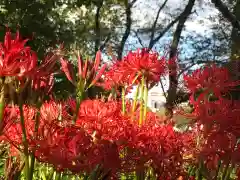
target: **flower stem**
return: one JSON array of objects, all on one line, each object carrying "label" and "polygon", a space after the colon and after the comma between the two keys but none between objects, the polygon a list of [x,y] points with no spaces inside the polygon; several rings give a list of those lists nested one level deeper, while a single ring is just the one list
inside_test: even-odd
[{"label": "flower stem", "polygon": [[1,87],[0,92],[0,135],[1,133],[3,129],[2,130],[3,126],[2,128],[3,124],[4,109],[5,107],[5,95],[4,97],[5,92],[4,79],[1,79],[1,83],[0,85],[1,85],[0,89]]},{"label": "flower stem", "polygon": [[[38,133],[37,133],[38,131],[40,119],[40,113],[41,101],[39,98],[37,105],[37,110],[35,122],[34,137],[35,138],[37,137]],[[32,180],[34,171],[35,159],[35,149],[31,154],[31,158],[30,165],[29,170],[30,168],[29,175],[29,180]]]},{"label": "flower stem", "polygon": [[148,94],[148,90],[147,83],[144,89],[144,120],[146,120],[147,110]]},{"label": "flower stem", "polygon": [[134,112],[135,112],[138,98],[139,93],[139,89],[140,87],[138,84],[134,98],[132,109],[132,120],[133,118]]},{"label": "flower stem", "polygon": [[75,124],[77,120],[78,115],[80,106],[80,100],[79,102],[78,98],[76,98],[76,109],[75,114],[73,120],[73,124]]},{"label": "flower stem", "polygon": [[4,92],[4,85],[2,85],[0,92],[0,133],[1,133],[3,129],[2,130],[3,126],[3,122],[4,110],[5,105]]},{"label": "flower stem", "polygon": [[200,159],[198,167],[196,174],[196,180],[202,180],[203,178],[202,169],[203,171],[203,163],[202,159]]},{"label": "flower stem", "polygon": [[126,111],[125,97],[125,87],[123,87],[122,90],[122,112],[124,116]]},{"label": "flower stem", "polygon": [[218,178],[221,166],[221,160],[219,160],[218,163],[215,175],[214,179],[217,180]]},{"label": "flower stem", "polygon": [[222,176],[222,180],[227,180],[227,173],[229,169],[230,163],[229,161],[226,165],[226,167],[224,169]]},{"label": "flower stem", "polygon": [[48,179],[46,180],[52,180],[53,179],[54,171],[53,169],[48,175]]},{"label": "flower stem", "polygon": [[140,108],[140,112],[139,125],[141,126],[143,122],[143,120],[144,116],[143,118],[144,112],[144,86],[145,82],[144,77],[142,77],[141,82],[141,99]]},{"label": "flower stem", "polygon": [[144,180],[145,178],[145,171],[144,170],[140,170],[136,172],[136,179],[139,180]]},{"label": "flower stem", "polygon": [[23,105],[22,101],[21,94],[19,94],[19,106],[20,116],[20,120],[22,132],[22,138],[24,149],[25,166],[25,175],[27,178],[28,180],[29,174],[29,158],[28,147],[27,136],[25,124],[24,119]]},{"label": "flower stem", "polygon": [[61,173],[60,172],[56,172],[55,180],[60,180],[61,178]]},{"label": "flower stem", "polygon": [[83,94],[84,94],[84,90],[80,90],[77,94],[76,101],[76,109],[75,114],[73,120],[73,124],[75,124],[77,120],[79,112],[80,106],[81,103],[84,97]]}]

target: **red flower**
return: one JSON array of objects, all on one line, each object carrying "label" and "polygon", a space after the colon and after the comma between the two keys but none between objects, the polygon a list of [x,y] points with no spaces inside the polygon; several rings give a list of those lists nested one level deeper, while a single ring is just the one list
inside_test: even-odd
[{"label": "red flower", "polygon": [[[107,141],[117,145],[118,153],[122,153],[126,154],[120,158],[121,162],[121,167],[117,166],[118,159],[112,160],[113,163],[115,160],[115,167],[122,171],[135,171],[133,170],[144,168],[145,164],[151,162],[152,167],[156,168],[155,170],[161,169],[165,170],[161,173],[163,178],[169,175],[171,169],[172,177],[177,177],[181,171],[183,160],[182,154],[186,151],[188,142],[184,141],[185,136],[181,136],[181,134],[174,131],[172,126],[164,126],[160,125],[161,120],[152,114],[147,114],[149,121],[140,127],[129,116],[123,116],[119,110],[122,104],[115,102],[109,102],[105,103],[100,101],[95,100],[91,102],[91,100],[82,101],[79,117],[76,123],[77,126],[82,127],[93,137],[95,142],[100,145],[102,142]],[[173,172],[173,168],[175,168]]]},{"label": "red flower", "polygon": [[[17,106],[14,106],[10,107],[6,107],[5,109],[6,113],[13,112],[15,113],[11,114],[13,113],[10,113],[10,116],[4,116],[3,122],[4,120],[5,126],[3,132],[2,139],[10,143],[12,152],[14,154],[16,154],[16,149],[20,150],[21,151],[23,150],[21,144],[22,146],[22,131],[20,121],[20,116],[19,109]],[[34,137],[33,135],[34,131],[34,121],[36,110],[35,108],[31,108],[28,106],[24,106],[23,108],[24,112],[25,130],[26,128],[27,136],[27,140],[28,140]]]},{"label": "red flower", "polygon": [[47,94],[50,93],[51,89],[53,88],[54,82],[54,72],[56,69],[56,63],[58,59],[59,57],[60,59],[60,55],[51,53],[52,54],[47,55],[40,65],[41,66],[37,67],[31,75],[32,82],[32,86],[34,90],[38,90],[43,91]]},{"label": "red flower", "polygon": [[78,55],[78,77],[76,78],[73,72],[74,72],[73,67],[70,63],[63,59],[61,59],[62,70],[63,70],[67,77],[69,81],[73,83],[76,87],[77,85],[76,79],[78,78],[79,82],[83,83],[83,86],[89,87],[88,88],[96,84],[97,82],[101,77],[105,70],[106,66],[106,64],[104,64],[99,70],[101,58],[101,53],[99,50],[96,55],[96,57],[94,63],[92,63],[87,60],[85,62],[83,67],[83,62],[79,54]]},{"label": "red flower", "polygon": [[73,65],[69,63],[69,62],[64,59],[61,59],[61,65],[62,69],[65,74],[67,78],[72,84],[76,85],[76,84],[75,80],[76,81],[74,73]]},{"label": "red flower", "polygon": [[[150,164],[153,168],[161,174],[161,178],[172,177],[178,177],[182,174],[183,154],[188,146],[185,139],[185,136],[174,132],[172,125],[164,126],[157,123],[159,120],[151,113],[146,116],[152,120],[147,121],[144,125],[140,126],[127,116],[123,116],[120,111],[121,103],[112,101],[108,102],[86,100],[82,102],[76,125],[70,125],[72,116],[67,113],[67,105],[75,106],[73,102],[69,103],[58,103],[51,101],[43,104],[41,110],[40,122],[37,135],[34,133],[34,129],[36,109],[26,106],[24,108],[24,117],[30,151],[35,151],[35,156],[39,161],[52,164],[57,170],[61,171],[67,169],[73,172],[91,172],[97,164],[101,164],[105,171],[111,169],[112,176],[122,171],[126,172],[138,170],[144,168],[146,164]],[[10,122],[12,122],[4,132],[7,141],[16,147],[21,151],[22,137],[22,133],[19,118],[18,108],[16,108],[16,113]]]},{"label": "red flower", "polygon": [[96,118],[111,117],[115,115],[117,116],[118,115],[121,113],[121,104],[117,102],[113,101],[104,102],[100,100],[86,100],[81,103],[80,108],[79,116],[82,117],[92,117]]},{"label": "red flower", "polygon": [[238,149],[236,149],[237,139],[234,135],[226,131],[216,131],[208,134],[208,137],[207,137],[200,153],[200,158],[203,159],[206,164],[208,169],[216,169],[219,161],[222,161],[223,164],[229,163],[229,161],[233,163],[239,162],[240,157],[239,154]]},{"label": "red flower", "polygon": [[127,85],[128,79],[125,79],[128,77],[120,70],[122,69],[122,65],[123,63],[119,61],[116,61],[110,68],[109,70],[105,72],[104,77],[104,82],[100,84],[107,90],[111,90],[112,88],[125,87],[123,86]]},{"label": "red flower", "polygon": [[195,115],[195,119],[199,122],[204,125],[205,129],[205,134],[208,134],[208,132],[216,128],[218,128],[222,131],[226,131],[234,134],[235,136],[240,137],[240,125],[239,121],[240,119],[239,112],[240,114],[239,102],[237,101],[225,99],[209,102],[205,102],[200,104],[196,104],[195,107],[193,114]]},{"label": "red flower", "polygon": [[222,97],[223,93],[225,93],[239,84],[239,82],[232,82],[228,71],[226,68],[217,67],[217,66],[213,64],[213,65],[199,69],[195,70],[191,75],[184,75],[184,80],[188,89],[189,89],[192,94],[191,99],[191,103],[195,103],[194,97],[197,92],[202,91],[202,92],[199,96],[197,102],[199,102],[206,99],[210,93],[213,93],[215,97],[220,98]]},{"label": "red flower", "polygon": [[62,102],[58,102],[51,100],[50,101],[46,101],[41,107],[40,112],[42,120],[43,119],[49,123],[56,120],[59,120],[59,122],[66,121],[68,121],[70,117],[68,113],[66,108],[66,104]]},{"label": "red flower", "polygon": [[143,77],[145,78],[147,84],[159,82],[160,78],[166,71],[165,62],[164,58],[159,59],[159,57],[158,53],[149,50],[145,48],[141,49],[139,49],[135,52],[129,52],[127,56],[123,58],[123,59],[119,67],[119,72],[123,72],[124,79],[128,79],[128,84],[133,84],[136,78],[139,80]]},{"label": "red flower", "polygon": [[100,153],[96,145],[92,142],[92,138],[79,128],[71,126],[67,127],[62,127],[54,123],[45,123],[43,127],[39,130],[39,134],[38,138],[30,142],[30,146],[35,152],[35,156],[40,162],[44,162],[52,164],[58,171],[62,171],[67,169],[71,171],[76,173],[83,172],[90,172],[101,162],[102,158],[99,153]]},{"label": "red flower", "polygon": [[25,45],[28,40],[21,40],[20,37],[18,30],[16,33],[16,38],[12,39],[10,31],[7,31],[5,36],[4,43],[0,43],[0,54],[1,52],[0,61],[0,76],[16,76],[21,77],[25,75],[30,73],[35,67],[37,63],[37,58],[36,53],[32,51],[30,47],[26,46]]}]

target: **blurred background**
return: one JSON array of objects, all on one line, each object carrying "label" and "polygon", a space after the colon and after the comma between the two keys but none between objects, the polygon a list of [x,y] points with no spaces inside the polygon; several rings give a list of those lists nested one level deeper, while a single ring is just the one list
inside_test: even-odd
[{"label": "blurred background", "polygon": [[[162,78],[157,86],[152,89],[149,93],[149,101],[148,103],[151,108],[161,108],[166,101],[176,102],[178,98],[177,93],[181,94],[179,102],[185,101],[182,95],[184,91],[181,78],[184,73],[190,72],[197,67],[213,62],[226,66],[231,67],[231,71],[234,76],[239,76],[235,60],[239,58],[240,42],[240,0],[132,0],[21,0],[2,0],[0,3],[0,38],[2,41],[6,30],[6,26],[16,31],[18,28],[23,36],[32,39],[28,42],[38,54],[40,60],[49,51],[57,47],[60,43],[64,43],[67,53],[68,59],[74,62],[77,60],[72,55],[75,50],[79,50],[83,56],[93,56],[99,48],[103,53],[105,62],[111,62],[110,56],[114,55],[120,60],[130,50],[134,50],[138,48],[145,47],[158,51],[162,55],[168,52],[167,57],[170,58],[178,54],[178,75],[174,78],[177,83],[177,89],[169,86],[172,80],[167,76]],[[67,81],[64,75],[57,75],[54,89],[57,94],[66,97],[74,89],[71,84]],[[167,101],[167,97],[174,97]]]}]

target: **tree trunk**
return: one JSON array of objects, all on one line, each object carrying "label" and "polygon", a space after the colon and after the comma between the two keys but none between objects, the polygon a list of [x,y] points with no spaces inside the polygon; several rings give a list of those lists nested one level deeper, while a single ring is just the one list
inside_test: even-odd
[{"label": "tree trunk", "polygon": [[177,49],[181,36],[182,31],[184,27],[184,25],[192,10],[195,3],[195,0],[189,0],[189,1],[182,14],[180,17],[178,24],[173,36],[173,40],[171,46],[169,56],[169,60],[172,60],[172,62],[169,66],[169,73],[170,71],[169,78],[169,86],[167,98],[165,106],[165,114],[168,120],[172,119],[173,115],[173,110],[177,95],[178,78],[177,71],[177,67],[175,58],[177,55]]},{"label": "tree trunk", "polygon": [[[231,49],[231,59],[234,60],[240,59],[240,29],[236,28],[233,27],[231,35],[232,44]],[[234,8],[234,12],[233,13],[237,20],[240,22],[240,0],[237,0]]]}]

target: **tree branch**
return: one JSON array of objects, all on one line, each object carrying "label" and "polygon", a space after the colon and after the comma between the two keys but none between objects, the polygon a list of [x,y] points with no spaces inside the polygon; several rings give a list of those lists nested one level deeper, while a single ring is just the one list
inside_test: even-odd
[{"label": "tree branch", "polygon": [[230,23],[231,21],[232,26],[240,31],[240,23],[236,17],[235,17],[233,13],[231,13],[226,5],[220,0],[211,0],[211,1],[215,6],[222,14],[224,18],[226,18]]},{"label": "tree branch", "polygon": [[163,93],[164,96],[167,101],[167,95],[164,88],[163,83],[161,77],[160,79],[160,83]]},{"label": "tree branch", "polygon": [[104,42],[100,47],[100,51],[102,51],[106,46],[106,45],[111,38],[111,33],[109,33]]},{"label": "tree branch", "polygon": [[132,8],[132,7],[136,2],[138,0],[133,0],[133,1],[129,3],[130,8]]},{"label": "tree branch", "polygon": [[95,20],[95,36],[96,34],[95,39],[95,53],[99,50],[100,42],[100,11],[102,7],[103,3],[103,0],[100,0],[96,2],[97,10],[96,9]]},{"label": "tree branch", "polygon": [[[167,31],[169,31],[169,29],[183,17],[185,13],[185,11],[184,11],[172,21],[160,32],[156,38],[151,41],[151,44],[149,44],[149,49],[152,49],[155,44],[164,36]],[[193,13],[191,11],[189,15]]]},{"label": "tree branch", "polygon": [[137,0],[133,0],[130,4],[128,1],[129,0],[124,0],[125,5],[126,21],[125,26],[126,28],[120,43],[120,45],[117,52],[117,59],[120,60],[122,59],[123,49],[124,51],[124,46],[127,40],[131,30],[132,21],[131,14],[131,9],[133,5]]},{"label": "tree branch", "polygon": [[[171,119],[173,115],[173,110],[175,102],[177,95],[178,78],[177,73],[177,68],[176,63],[174,60],[172,64],[169,64],[169,72],[170,70],[169,79],[169,86],[167,100],[165,105],[166,111],[166,116],[169,118],[167,119]],[[187,19],[191,13],[194,5],[195,4],[195,0],[189,0],[187,5],[184,10],[181,14],[179,18],[179,22],[178,23],[175,31],[173,36],[173,40],[171,46],[169,54],[169,59],[172,60],[177,56],[177,49],[181,36],[182,31],[184,27],[184,25]]]},{"label": "tree branch", "polygon": [[134,33],[138,40],[138,41],[143,48],[144,46],[144,45],[141,38],[139,37],[138,32],[139,31],[135,31],[133,30]]},{"label": "tree branch", "polygon": [[154,45],[158,42],[160,38],[164,36],[167,31],[169,31],[170,28],[180,19],[181,15],[177,17],[172,21],[160,32],[156,38],[151,41],[151,45],[149,42],[149,47],[147,48],[152,49]]},{"label": "tree branch", "polygon": [[163,4],[159,7],[156,17],[151,29],[151,33],[150,38],[149,47],[151,47],[152,42],[154,39],[156,26],[157,24],[157,22],[159,18],[160,13],[165,6],[168,0],[165,0]]}]

